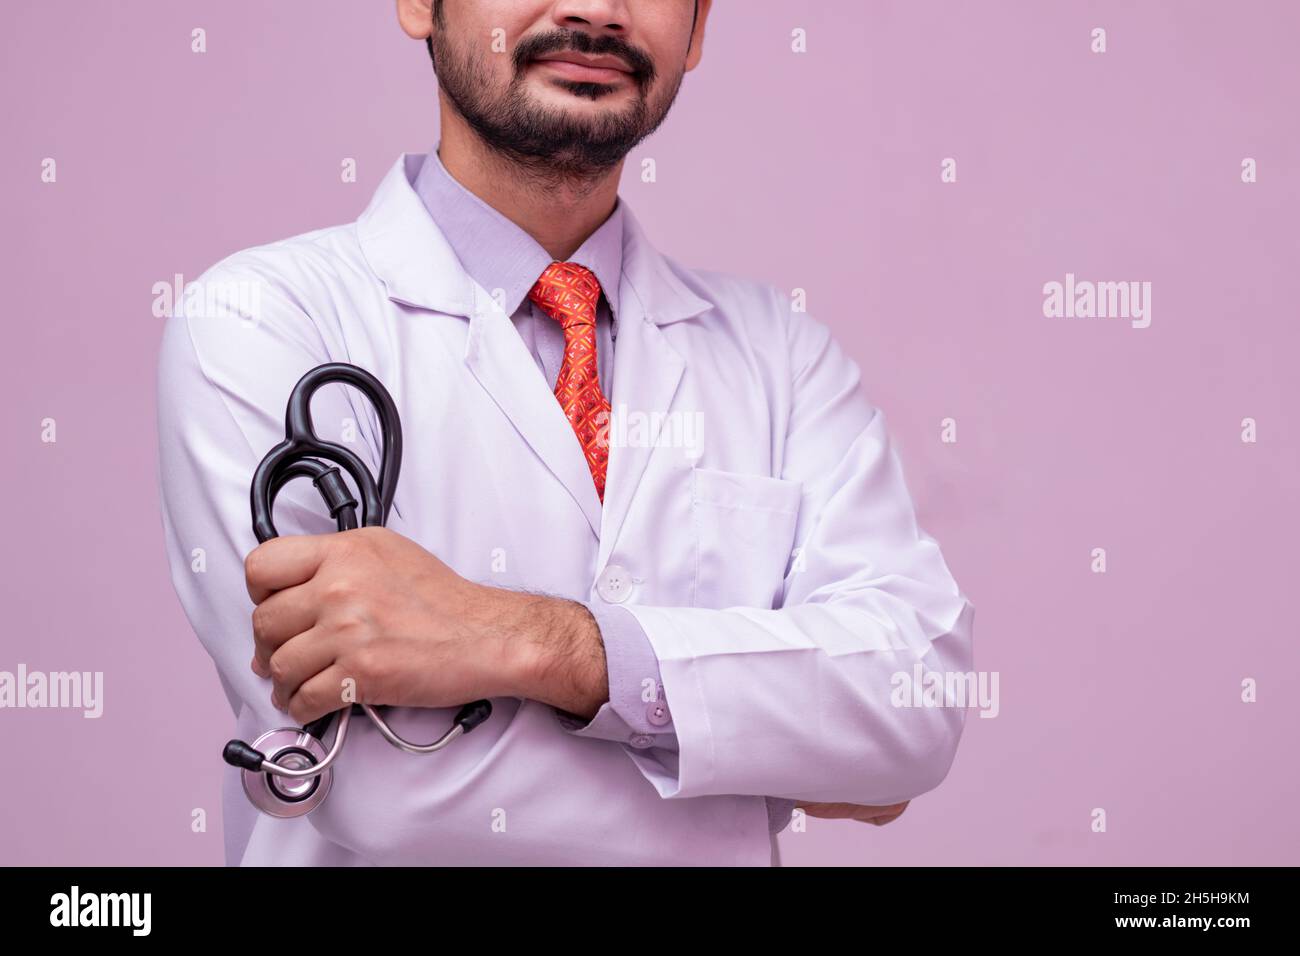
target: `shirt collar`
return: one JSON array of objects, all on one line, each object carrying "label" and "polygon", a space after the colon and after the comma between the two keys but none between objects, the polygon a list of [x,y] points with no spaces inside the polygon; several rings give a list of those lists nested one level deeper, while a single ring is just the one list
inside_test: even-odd
[{"label": "shirt collar", "polygon": [[[502,289],[501,307],[508,316],[514,313],[552,260],[550,254],[523,229],[456,180],[444,167],[436,149],[428,153],[412,186],[468,274],[489,293]],[[617,197],[614,210],[567,261],[582,265],[594,272],[614,317],[618,315],[620,280],[622,271],[624,202]]]},{"label": "shirt collar", "polygon": [[[426,158],[422,155],[402,153],[384,177],[354,227],[360,253],[368,269],[383,285],[388,299],[410,307],[469,318],[480,311],[496,308],[482,288],[463,268],[445,236],[422,203],[413,186]],[[618,291],[625,319],[633,303],[646,321],[661,326],[696,317],[714,308],[712,289],[703,276],[686,269],[655,248],[630,205],[620,198],[623,221],[622,272]]]}]

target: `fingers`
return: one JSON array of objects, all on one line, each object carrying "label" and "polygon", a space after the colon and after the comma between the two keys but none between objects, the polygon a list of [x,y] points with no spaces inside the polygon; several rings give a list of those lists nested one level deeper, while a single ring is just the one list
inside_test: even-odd
[{"label": "fingers", "polygon": [[314,627],[283,644],[271,657],[267,674],[273,682],[272,702],[278,709],[285,710],[304,684],[334,665],[337,655],[333,642],[327,639],[320,629]]},{"label": "fingers", "polygon": [[309,630],[318,622],[319,601],[312,599],[308,587],[296,586],[270,594],[252,612],[252,627],[255,653],[250,666],[259,677],[271,677],[269,666],[273,656],[287,642]]},{"label": "fingers", "polygon": [[297,723],[305,724],[354,702],[344,699],[344,680],[346,676],[342,667],[337,664],[332,664],[299,686],[289,702],[289,713]]},{"label": "fingers", "polygon": [[819,817],[823,819],[843,819],[847,817],[852,817],[855,809],[862,809],[852,804],[810,804],[800,804],[800,809],[810,817]]},{"label": "fingers", "polygon": [[874,817],[869,821],[878,826],[883,826],[897,819],[902,815],[908,804],[904,803],[897,806],[896,812],[890,814]]},{"label": "fingers", "polygon": [[253,603],[259,605],[273,592],[305,583],[313,577],[323,561],[332,535],[303,535],[274,538],[259,545],[245,559],[246,588]]},{"label": "fingers", "polygon": [[807,815],[825,819],[850,819],[882,826],[898,818],[908,806],[910,801],[905,801],[894,805],[874,806],[845,803],[808,803],[799,805]]},{"label": "fingers", "polygon": [[874,811],[881,808],[845,803],[807,803],[799,805],[807,815],[825,819],[860,819],[865,811]]}]

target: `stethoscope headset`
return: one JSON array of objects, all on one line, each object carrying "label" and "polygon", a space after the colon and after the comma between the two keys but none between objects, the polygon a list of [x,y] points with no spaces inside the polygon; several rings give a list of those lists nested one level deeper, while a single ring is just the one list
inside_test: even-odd
[{"label": "stethoscope headset", "polygon": [[[340,466],[351,477],[361,497],[361,526],[383,526],[389,516],[400,469],[403,443],[396,404],[382,384],[370,373],[346,363],[329,363],[312,369],[301,378],[290,395],[286,416],[286,438],[268,453],[255,471],[250,490],[253,530],[259,543],[278,536],[272,517],[273,502],[284,485],[298,476],[311,479],[341,531],[357,529],[357,502],[339,470]],[[280,728],[264,733],[251,745],[237,739],[226,743],[222,756],[227,763],[242,770],[242,785],[252,804],[272,817],[291,818],[307,814],[322,803],[330,791],[334,764],[343,748],[353,708],[359,706],[391,745],[410,753],[426,754],[438,751],[489,718],[492,704],[482,699],[462,706],[449,729],[432,744],[414,744],[398,735],[371,704],[352,704],[299,728]],[[323,385],[335,382],[351,385],[363,393],[374,406],[380,422],[383,448],[378,480],[351,450],[316,436],[310,412],[311,397]],[[336,715],[339,721],[328,753],[323,743],[327,726]]]}]

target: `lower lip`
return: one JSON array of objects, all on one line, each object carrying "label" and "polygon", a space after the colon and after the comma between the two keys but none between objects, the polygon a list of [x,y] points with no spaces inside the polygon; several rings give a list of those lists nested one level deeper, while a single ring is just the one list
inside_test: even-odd
[{"label": "lower lip", "polygon": [[536,60],[535,64],[549,68],[566,79],[582,82],[615,83],[628,76],[627,72],[617,69],[588,66],[560,60]]}]

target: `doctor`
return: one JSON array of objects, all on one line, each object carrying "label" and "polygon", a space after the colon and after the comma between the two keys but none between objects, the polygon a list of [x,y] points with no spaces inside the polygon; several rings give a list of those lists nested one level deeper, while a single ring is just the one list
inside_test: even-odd
[{"label": "doctor", "polygon": [[[391,748],[366,721],[355,721],[329,797],[312,815],[283,821],[256,813],[230,769],[224,795],[227,860],[245,864],[769,864],[792,809],[886,823],[947,775],[964,722],[960,709],[892,707],[891,679],[896,673],[969,671],[973,609],[916,519],[882,415],[863,394],[858,369],[822,326],[764,283],[686,268],[655,250],[618,188],[624,157],[665,118],[685,72],[699,64],[709,0],[399,0],[400,26],[428,46],[439,81],[441,136],[433,152],[399,157],[357,222],[238,252],[204,274],[205,305],[167,320],[159,367],[160,479],[172,579],[193,627],[216,663],[241,738],[338,710],[347,685],[361,702],[389,706],[394,729],[413,741],[438,737],[459,703],[491,697],[491,720],[441,753],[416,757]],[[389,528],[336,533],[307,482],[294,482],[281,493],[275,517],[282,536],[257,547],[249,524],[248,483],[259,458],[282,437],[286,396],[304,371],[327,361],[348,361],[377,374],[397,400],[407,445]],[[320,436],[347,443],[377,471],[378,426],[363,396],[331,384],[313,402]]]}]

